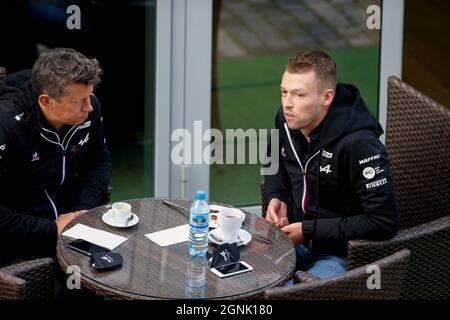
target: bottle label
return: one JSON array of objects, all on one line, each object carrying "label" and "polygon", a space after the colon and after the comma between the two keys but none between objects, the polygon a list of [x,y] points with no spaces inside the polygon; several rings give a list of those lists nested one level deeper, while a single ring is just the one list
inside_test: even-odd
[{"label": "bottle label", "polygon": [[198,228],[202,228],[209,227],[208,216],[206,215],[196,215],[192,214],[191,216],[191,220],[190,222],[191,226]]}]

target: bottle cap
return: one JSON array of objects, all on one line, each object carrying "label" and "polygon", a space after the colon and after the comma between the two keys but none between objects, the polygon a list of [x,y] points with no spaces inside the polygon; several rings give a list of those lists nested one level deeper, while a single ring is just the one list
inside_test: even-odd
[{"label": "bottle cap", "polygon": [[201,190],[198,190],[196,194],[196,198],[200,200],[202,200],[206,198],[206,195],[205,191]]}]

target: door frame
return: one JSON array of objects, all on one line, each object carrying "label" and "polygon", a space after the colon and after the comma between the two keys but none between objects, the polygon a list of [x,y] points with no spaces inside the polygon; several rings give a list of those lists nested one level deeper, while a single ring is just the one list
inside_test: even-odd
[{"label": "door frame", "polygon": [[[176,165],[171,160],[171,150],[176,143],[171,141],[171,136],[174,130],[181,128],[187,129],[191,136],[192,144],[200,138],[194,135],[194,121],[201,121],[203,130],[210,129],[211,99],[211,56],[212,34],[212,0],[157,0],[156,19],[156,48],[155,131],[155,175],[154,188],[156,197],[167,197],[185,199],[193,198],[197,189],[204,189],[209,195],[209,165],[205,164]],[[207,144],[203,141],[202,146]]]}]

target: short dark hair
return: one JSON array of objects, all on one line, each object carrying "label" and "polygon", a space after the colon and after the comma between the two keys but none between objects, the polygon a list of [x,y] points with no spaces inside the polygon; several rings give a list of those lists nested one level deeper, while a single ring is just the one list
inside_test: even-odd
[{"label": "short dark hair", "polygon": [[323,89],[329,87],[335,90],[336,86],[337,78],[337,66],[335,62],[329,55],[322,51],[316,50],[311,50],[309,51],[299,52],[295,54],[292,58],[290,58],[286,66],[286,71],[290,73],[298,73],[307,72],[312,70],[314,71],[319,82],[320,87]]},{"label": "short dark hair", "polygon": [[102,73],[98,60],[94,58],[90,59],[73,49],[67,48],[56,48],[45,52],[36,61],[32,69],[32,84],[36,94],[39,95],[45,93],[54,98],[59,99],[67,93],[67,86],[72,83],[81,83],[87,85],[92,85],[97,86],[100,82],[100,76]]}]

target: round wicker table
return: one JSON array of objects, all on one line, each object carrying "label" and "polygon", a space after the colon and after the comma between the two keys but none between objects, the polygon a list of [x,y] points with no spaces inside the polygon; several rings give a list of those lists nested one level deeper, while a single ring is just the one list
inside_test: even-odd
[{"label": "round wicker table", "polygon": [[[268,244],[255,235],[247,245],[239,247],[241,259],[254,267],[253,271],[226,278],[216,277],[207,267],[201,287],[190,288],[187,242],[162,247],[147,238],[145,234],[167,229],[188,223],[187,212],[167,206],[162,203],[163,199],[146,198],[126,201],[132,205],[132,212],[139,216],[139,223],[129,228],[123,229],[112,227],[104,223],[100,217],[111,207],[107,205],[95,208],[82,215],[66,226],[65,230],[79,223],[129,238],[112,251],[121,253],[124,261],[122,267],[116,270],[100,272],[91,267],[90,258],[68,248],[67,244],[74,239],[64,236],[59,237],[57,248],[57,257],[62,270],[72,276],[71,265],[80,267],[81,287],[114,299],[188,299],[192,298],[221,299],[261,298],[265,289],[283,284],[292,276],[295,266],[295,251],[292,243],[284,233],[261,217],[247,213],[243,228],[253,235],[257,233],[271,240],[274,244]],[[190,201],[170,200],[175,203],[188,208]],[[208,250],[211,251],[217,246],[210,243]]]}]

